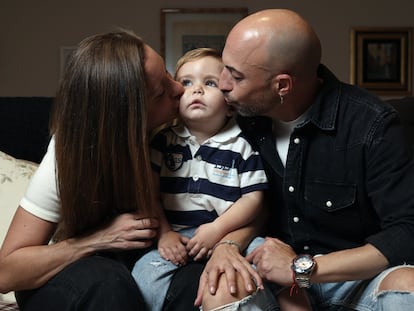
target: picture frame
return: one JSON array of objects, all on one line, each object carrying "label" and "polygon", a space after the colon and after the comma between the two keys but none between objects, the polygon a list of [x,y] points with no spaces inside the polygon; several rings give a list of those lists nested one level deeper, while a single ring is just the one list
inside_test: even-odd
[{"label": "picture frame", "polygon": [[241,19],[248,15],[248,9],[244,7],[238,8],[161,8],[160,13],[160,55],[164,58],[166,65],[168,71],[173,74],[177,60],[188,50],[200,47],[212,47],[222,51],[226,37],[231,28]]},{"label": "picture frame", "polygon": [[351,84],[354,84],[380,95],[388,96],[397,95],[411,95],[412,91],[412,28],[406,27],[357,27],[351,29],[351,40],[350,44],[351,48],[351,57],[350,66]]}]

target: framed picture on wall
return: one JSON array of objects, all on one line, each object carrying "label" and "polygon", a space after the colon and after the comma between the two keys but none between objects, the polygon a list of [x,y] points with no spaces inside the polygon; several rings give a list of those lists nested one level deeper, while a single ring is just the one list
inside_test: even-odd
[{"label": "framed picture on wall", "polygon": [[351,76],[351,83],[360,86],[380,95],[411,95],[412,81],[412,28],[394,27],[383,28],[375,27],[365,27],[351,29],[351,66],[350,70]]},{"label": "framed picture on wall", "polygon": [[162,8],[160,12],[161,42],[160,41],[161,53],[165,60],[167,69],[173,75],[176,62],[183,54],[189,50],[200,47],[210,47],[222,50],[228,33],[235,23],[244,17],[248,14],[247,8]]}]

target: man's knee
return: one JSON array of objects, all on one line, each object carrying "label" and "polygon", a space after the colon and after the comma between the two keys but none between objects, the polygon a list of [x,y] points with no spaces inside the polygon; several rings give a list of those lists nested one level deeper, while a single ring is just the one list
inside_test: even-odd
[{"label": "man's knee", "polygon": [[381,282],[379,287],[379,291],[395,291],[414,292],[414,266],[402,266],[389,272],[384,278]]}]

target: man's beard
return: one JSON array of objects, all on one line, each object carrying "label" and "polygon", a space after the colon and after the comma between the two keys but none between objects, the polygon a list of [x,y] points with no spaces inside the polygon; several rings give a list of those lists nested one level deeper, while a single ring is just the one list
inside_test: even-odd
[{"label": "man's beard", "polygon": [[277,103],[275,104],[263,104],[267,101],[266,100],[265,98],[248,103],[244,103],[246,102],[241,103],[238,101],[231,100],[233,99],[227,95],[225,95],[225,99],[227,103],[235,109],[239,115],[249,117],[254,116],[267,115],[269,111],[271,111]]},{"label": "man's beard", "polygon": [[266,115],[269,110],[271,108],[260,103],[256,103],[244,105],[241,105],[237,102],[229,102],[230,105],[235,108],[235,109],[239,115],[249,117],[255,116]]}]

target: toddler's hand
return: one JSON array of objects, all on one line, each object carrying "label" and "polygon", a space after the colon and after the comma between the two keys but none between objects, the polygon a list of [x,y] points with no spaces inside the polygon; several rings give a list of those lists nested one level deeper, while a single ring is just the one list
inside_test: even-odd
[{"label": "toddler's hand", "polygon": [[173,263],[178,266],[183,265],[187,262],[188,257],[186,248],[182,236],[178,233],[174,231],[169,231],[162,234],[159,240],[158,245],[158,250],[161,256],[165,259]]}]

